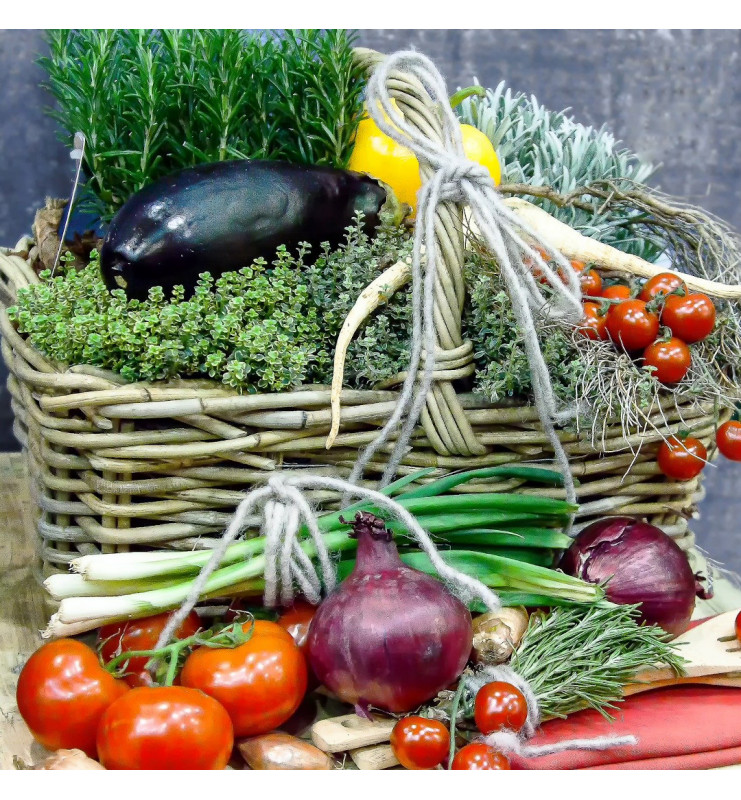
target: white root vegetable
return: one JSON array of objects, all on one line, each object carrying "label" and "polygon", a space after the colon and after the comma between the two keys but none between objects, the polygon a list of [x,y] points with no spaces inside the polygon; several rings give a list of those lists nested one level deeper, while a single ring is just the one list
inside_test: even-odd
[{"label": "white root vegetable", "polygon": [[649,263],[637,256],[625,253],[608,245],[584,236],[566,224],[558,220],[542,209],[523,199],[514,197],[504,200],[505,204],[534,229],[544,242],[570,259],[595,263],[612,271],[648,278],[667,271],[680,275],[690,289],[723,299],[737,300],[741,298],[741,285],[729,285],[685,274]]},{"label": "white root vegetable", "polygon": [[411,276],[411,264],[400,260],[386,270],[369,284],[360,295],[345,321],[339,335],[335,351],[331,397],[331,405],[332,425],[326,441],[326,450],[331,448],[339,431],[340,421],[340,400],[347,349],[358,329],[380,304],[388,300],[396,291],[407,283]]},{"label": "white root vegetable", "polygon": [[[680,276],[690,289],[723,299],[741,300],[741,286],[724,284],[661,267],[583,235],[544,210],[521,198],[511,197],[503,202],[527,223],[543,242],[569,259],[592,262],[608,270],[641,277],[650,278],[663,272],[671,271]],[[339,431],[340,421],[340,398],[347,350],[356,332],[381,303],[387,300],[411,279],[411,265],[400,260],[377,278],[361,293],[346,320],[338,338],[335,353],[331,397],[332,426],[326,442],[326,449],[331,448]],[[469,217],[467,223],[472,233],[476,234],[475,225]]]}]

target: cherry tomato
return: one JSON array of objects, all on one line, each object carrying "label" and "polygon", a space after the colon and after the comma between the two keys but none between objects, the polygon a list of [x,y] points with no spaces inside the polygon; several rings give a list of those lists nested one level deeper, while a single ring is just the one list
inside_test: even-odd
[{"label": "cherry tomato", "polygon": [[695,438],[689,437],[682,441],[675,436],[671,436],[667,441],[663,441],[659,447],[657,459],[659,467],[663,474],[670,478],[681,481],[687,481],[696,477],[704,469],[707,457],[707,451],[702,442]]},{"label": "cherry tomato", "polygon": [[642,350],[655,340],[659,330],[659,319],[658,315],[646,309],[646,302],[639,300],[627,300],[611,307],[607,315],[607,329],[610,336],[616,344],[622,345],[627,351]]},{"label": "cherry tomato", "polygon": [[197,690],[180,686],[163,687],[141,687],[132,689],[106,709],[100,721],[97,736],[97,744],[100,761],[107,769],[220,770],[225,768],[230,758],[234,740],[232,725],[226,710],[212,698]]},{"label": "cherry tomato", "polygon": [[673,295],[666,298],[661,315],[661,320],[663,324],[669,327],[674,335],[688,343],[700,341],[708,336],[714,328],[716,314],[714,305],[708,296],[700,293],[694,293],[682,297]]},{"label": "cherry tomato", "polygon": [[729,420],[721,425],[717,430],[716,441],[719,450],[721,454],[730,460],[735,461],[741,461],[741,421]]},{"label": "cherry tomato", "polygon": [[[106,664],[124,652],[136,650],[150,650],[154,648],[161,632],[174,612],[168,612],[149,617],[106,625],[101,627],[98,634],[99,650],[102,659]],[[152,685],[151,675],[145,669],[149,657],[133,657],[128,662],[124,679],[131,687]],[[175,634],[175,638],[182,639],[192,636],[203,627],[196,612],[192,611]]]},{"label": "cherry tomato", "polygon": [[450,736],[447,727],[440,721],[417,716],[409,716],[398,721],[392,732],[390,742],[395,756],[406,769],[431,769],[442,763],[448,755],[450,746]]},{"label": "cherry tomato", "polygon": [[741,610],[737,615],[735,621],[735,634],[737,639],[741,642]]},{"label": "cherry tomato", "polygon": [[596,297],[600,296],[602,289],[602,279],[595,269],[583,269],[580,273],[580,282],[583,295]]},{"label": "cherry tomato", "polygon": [[668,341],[657,341],[648,346],[644,352],[644,364],[655,368],[653,373],[656,378],[663,383],[677,383],[683,379],[691,365],[691,356],[689,348],[682,340],[672,336]]},{"label": "cherry tomato", "polygon": [[660,294],[668,295],[680,287],[686,294],[687,288],[683,281],[678,275],[668,272],[663,272],[649,279],[643,286],[639,296],[641,300],[648,302]]},{"label": "cherry tomato", "polygon": [[599,339],[604,340],[608,338],[606,325],[607,317],[599,313],[600,308],[599,304],[589,301],[583,302],[584,318],[579,324],[579,332],[589,338],[595,340]]},{"label": "cherry tomato", "polygon": [[264,632],[266,625],[257,627],[249,641],[233,649],[200,647],[188,656],[180,675],[181,685],[201,690],[217,700],[227,710],[234,727],[234,735],[238,738],[266,733],[286,722],[298,708],[307,690],[307,667],[305,658],[287,631],[274,623],[268,623],[281,633]]},{"label": "cherry tomato", "polygon": [[632,298],[632,292],[630,287],[624,284],[614,284],[603,289],[601,293],[602,297],[615,300],[627,300]]},{"label": "cherry tomato", "polygon": [[527,720],[528,710],[526,698],[518,688],[509,683],[501,681],[495,681],[484,685],[476,695],[474,711],[474,720],[479,730],[486,735],[503,729],[507,729],[517,732],[521,730]]},{"label": "cherry tomato", "polygon": [[43,645],[27,661],[19,676],[16,693],[18,709],[34,738],[49,750],[78,748],[92,758],[96,758],[96,732],[100,719],[106,708],[129,690],[127,684],[115,678],[102,668],[94,650],[75,639],[60,639]]},{"label": "cherry tomato", "polygon": [[278,625],[285,629],[290,634],[297,645],[305,656],[307,655],[307,641],[310,624],[316,612],[316,607],[304,601],[297,601],[293,607],[284,612],[278,620]]},{"label": "cherry tomato", "polygon": [[501,753],[483,743],[471,743],[460,749],[454,758],[451,769],[456,770],[506,770],[511,769],[509,760]]}]

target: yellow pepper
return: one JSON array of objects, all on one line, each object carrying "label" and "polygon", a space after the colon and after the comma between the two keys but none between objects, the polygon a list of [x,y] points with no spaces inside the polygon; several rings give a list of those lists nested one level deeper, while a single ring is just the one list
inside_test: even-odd
[{"label": "yellow pepper", "polygon": [[[421,180],[418,160],[411,150],[399,144],[381,130],[371,118],[365,116],[360,122],[348,167],[352,170],[368,174],[390,187],[400,202],[409,205],[414,213],[416,209],[417,194],[421,186]],[[501,167],[493,146],[486,135],[471,125],[461,124],[461,129],[464,153],[470,159],[486,167],[491,175],[496,186],[501,183]]]}]

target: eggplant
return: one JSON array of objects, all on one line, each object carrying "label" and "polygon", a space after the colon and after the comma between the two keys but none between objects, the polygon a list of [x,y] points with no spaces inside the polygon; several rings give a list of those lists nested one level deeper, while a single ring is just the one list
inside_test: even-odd
[{"label": "eggplant", "polygon": [[215,276],[240,269],[259,257],[272,261],[280,244],[294,252],[302,242],[310,244],[315,254],[325,241],[334,249],[341,244],[358,211],[363,213],[365,231],[372,236],[380,222],[379,215],[388,193],[376,180],[358,173],[327,167],[296,165],[277,161],[233,160],[181,169],[147,186],[130,197],[113,218],[101,249],[101,273],[108,289],[124,288],[128,299],[146,300],[150,288],[161,285],[167,297],[175,285],[183,285],[187,296],[191,295],[201,273],[208,272]]}]

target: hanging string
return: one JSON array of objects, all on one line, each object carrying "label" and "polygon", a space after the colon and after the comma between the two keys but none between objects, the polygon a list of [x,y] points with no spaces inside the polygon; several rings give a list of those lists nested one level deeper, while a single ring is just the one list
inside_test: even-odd
[{"label": "hanging string", "polygon": [[[376,68],[367,86],[367,110],[383,133],[412,150],[420,162],[430,164],[436,171],[419,192],[412,262],[412,329],[409,366],[396,408],[376,439],[360,454],[349,479],[357,483],[368,463],[402,424],[382,479],[382,486],[390,482],[403,458],[431,387],[435,361],[434,293],[439,254],[434,231],[436,206],[451,201],[467,205],[482,242],[496,258],[522,334],[532,376],[533,395],[538,414],[564,478],[567,499],[574,504],[577,498],[566,455],[554,427],[573,417],[575,409],[559,409],[537,335],[536,314],[578,320],[583,314],[579,278],[563,255],[554,250],[504,204],[487,169],[464,157],[460,126],[450,106],[444,80],[430,59],[413,51],[401,51],[389,57]],[[392,100],[389,88],[392,74],[402,71],[413,75],[424,86],[441,117],[443,144],[429,138],[406,120]],[[529,242],[538,243],[551,253],[560,270],[554,269]],[[550,291],[535,280],[527,262],[535,264],[549,284]],[[424,349],[424,373],[417,375]],[[422,254],[426,259],[423,281]]]}]

